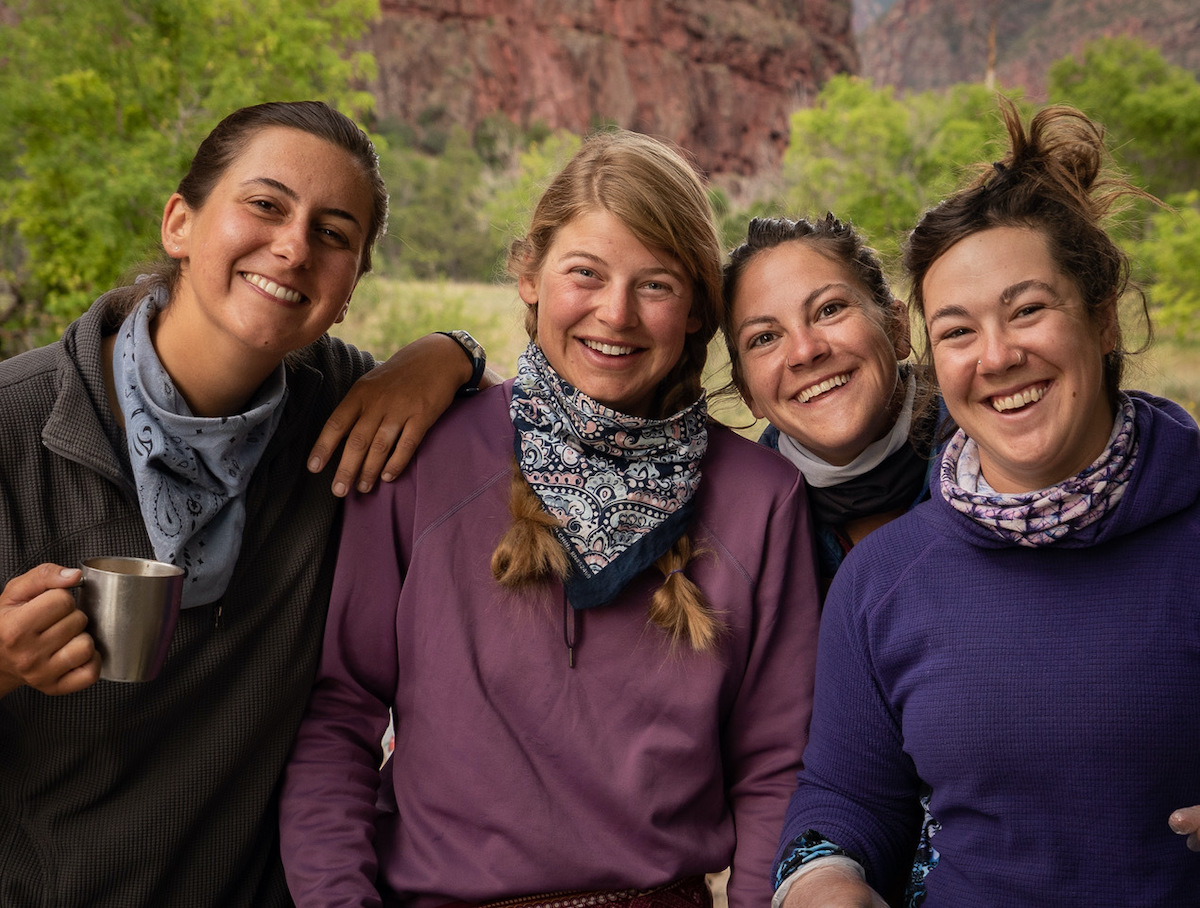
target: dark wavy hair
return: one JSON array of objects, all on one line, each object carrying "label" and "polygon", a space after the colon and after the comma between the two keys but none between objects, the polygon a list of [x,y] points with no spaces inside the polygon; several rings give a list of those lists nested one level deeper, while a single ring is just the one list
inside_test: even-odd
[{"label": "dark wavy hair", "polygon": [[745,389],[733,318],[733,304],[739,283],[750,263],[762,252],[793,242],[800,242],[830,259],[841,263],[868,292],[881,313],[889,317],[895,297],[889,285],[877,252],[867,245],[865,238],[847,221],[840,220],[830,211],[822,218],[812,221],[802,217],[796,220],[781,217],[752,219],[748,226],[746,239],[731,252],[723,273],[723,290],[726,303],[722,310],[721,327],[730,362],[731,381],[721,393],[731,393]]}]

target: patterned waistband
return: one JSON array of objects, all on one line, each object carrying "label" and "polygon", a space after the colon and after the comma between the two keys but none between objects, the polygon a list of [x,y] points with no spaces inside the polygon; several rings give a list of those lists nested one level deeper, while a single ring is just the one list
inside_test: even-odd
[{"label": "patterned waistband", "polygon": [[681,879],[658,887],[647,889],[561,891],[500,899],[480,903],[452,902],[444,904],[441,908],[712,908],[711,895],[703,875]]}]

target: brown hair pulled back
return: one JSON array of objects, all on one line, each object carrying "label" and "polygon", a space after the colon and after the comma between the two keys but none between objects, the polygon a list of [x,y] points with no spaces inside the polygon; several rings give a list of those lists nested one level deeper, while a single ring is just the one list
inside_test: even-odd
[{"label": "brown hair pulled back", "polygon": [[[968,185],[927,212],[909,236],[904,253],[904,267],[911,281],[911,302],[924,317],[924,279],[934,262],[961,239],[996,226],[1034,229],[1045,237],[1051,258],[1063,274],[1073,282],[1094,325],[1111,322],[1116,330],[1116,346],[1104,361],[1105,386],[1113,402],[1121,383],[1126,355],[1116,308],[1130,287],[1130,260],[1105,230],[1105,223],[1125,197],[1156,199],[1107,170],[1103,127],[1072,107],[1052,106],[1037,112],[1026,129],[1013,102],[1001,98],[1001,110],[1011,146],[1006,156],[992,165],[980,165],[979,173]],[[1150,323],[1144,295],[1137,291],[1148,332]],[[931,359],[927,329],[923,359]]]},{"label": "brown hair pulled back", "polygon": [[[371,218],[366,227],[363,254],[359,270],[359,276],[371,270],[374,244],[386,228],[389,202],[387,189],[379,170],[378,156],[369,137],[345,115],[321,101],[292,101],[288,102],[268,102],[239,109],[222,119],[200,144],[186,173],[176,190],[193,211],[202,208],[216,185],[253,139],[264,129],[279,127],[295,129],[325,140],[346,151],[355,162],[370,188],[372,200]],[[180,277],[181,263],[172,258],[140,269],[172,290]],[[146,292],[141,288],[131,288],[121,301],[128,309]]]},{"label": "brown hair pulled back", "polygon": [[[843,266],[867,291],[883,317],[891,320],[891,308],[895,299],[875,250],[868,246],[865,239],[852,225],[827,212],[824,218],[811,221],[805,218],[753,218],[748,226],[746,239],[731,252],[723,273],[723,290],[726,304],[722,311],[721,327],[730,361],[732,388],[741,391],[744,387],[736,327],[733,323],[733,304],[740,281],[752,261],[761,253],[792,242],[801,243]],[[889,336],[893,334],[890,324],[887,328]]]}]

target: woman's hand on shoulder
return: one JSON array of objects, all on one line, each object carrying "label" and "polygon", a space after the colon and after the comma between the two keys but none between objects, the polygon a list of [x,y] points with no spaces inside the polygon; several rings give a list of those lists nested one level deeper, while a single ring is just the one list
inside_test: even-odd
[{"label": "woman's hand on shoulder", "polygon": [[1169,821],[1170,828],[1179,835],[1187,835],[1187,845],[1190,850],[1200,852],[1200,805],[1177,810],[1170,816]]},{"label": "woman's hand on shoulder", "polygon": [[90,635],[86,633],[87,617],[77,608],[71,588],[80,583],[81,571],[47,563],[11,579],[0,593],[0,697],[26,684],[50,696],[72,693],[90,686],[99,678],[100,659]]},{"label": "woman's hand on shoulder", "polygon": [[862,878],[857,871],[839,862],[826,866],[814,867],[795,880],[782,903],[782,908],[888,908],[887,904]]},{"label": "woman's hand on shoulder", "polygon": [[372,489],[379,478],[391,482],[404,470],[427,431],[453,402],[456,391],[472,377],[472,366],[455,340],[440,334],[429,334],[405,346],[386,361],[360,378],[328,419],[309,456],[308,469],[314,473],[323,470],[344,438],[345,444],[332,485],[333,494],[342,498],[353,488],[365,493]]}]

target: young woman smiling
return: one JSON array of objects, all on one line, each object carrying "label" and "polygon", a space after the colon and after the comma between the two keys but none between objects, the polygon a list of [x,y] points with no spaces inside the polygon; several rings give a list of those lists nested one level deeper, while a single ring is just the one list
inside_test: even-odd
[{"label": "young woman smiling", "polygon": [[[546,191],[510,257],[531,338],[514,380],[480,394],[439,422],[398,483],[349,503],[320,677],[287,774],[282,808],[283,854],[296,904],[437,905],[463,903],[695,906],[709,903],[703,875],[731,866],[729,905],[744,908],[767,902],[770,862],[805,737],[817,607],[802,482],[787,463],[708,420],[700,377],[721,306],[721,249],[704,188],[688,163],[664,144],[629,132],[591,137]],[[396,749],[380,774],[380,739],[392,715]]]},{"label": "young woman smiling", "polygon": [[722,325],[731,364],[732,383],[755,416],[771,421],[760,442],[780,452],[804,474],[813,517],[822,589],[826,591],[846,555],[864,536],[926,498],[938,410],[926,371],[902,362],[910,354],[908,315],[889,287],[878,258],[853,227],[829,214],[817,221],[755,218],[749,225],[746,241],[732,251],[725,273],[726,310]]},{"label": "young woman smiling", "polygon": [[[0,577],[8,579],[0,599],[0,906],[288,905],[277,843],[277,784],[315,672],[333,568],[332,535],[338,510],[328,476],[308,471],[305,454],[321,439],[320,460],[362,411],[375,414],[357,431],[378,471],[394,439],[408,430],[405,381],[386,418],[375,411],[390,395],[373,390],[340,411],[343,428],[320,429],[357,378],[374,371],[371,357],[326,335],[344,314],[387,215],[387,197],[370,140],[348,118],[318,102],[269,103],[234,112],[205,139],[162,217],[161,238],[168,260],[140,282],[105,294],[53,344],[0,363]],[[98,679],[100,659],[69,587],[78,584],[80,560],[97,555],[157,558],[187,567],[184,601],[165,666],[155,680],[132,684]],[[343,462],[336,484],[354,475]]]},{"label": "young woman smiling", "polygon": [[789,809],[775,877],[783,906],[882,906],[880,896],[906,874],[921,819],[920,793],[929,790],[935,860],[925,881],[924,906],[1174,906],[1191,903],[1200,891],[1200,865],[1168,825],[1187,832],[1188,812],[1174,809],[1200,800],[1200,719],[1185,691],[1200,670],[1200,475],[1200,431],[1182,407],[1120,386],[1124,355],[1117,307],[1127,290],[1128,260],[1104,230],[1103,219],[1119,196],[1136,191],[1104,174],[1102,130],[1077,111],[1053,107],[1036,114],[1027,131],[1011,106],[1004,107],[1012,150],[977,180],[929,212],[910,236],[905,258],[944,403],[959,429],[940,457],[933,499],[872,534],[852,551],[832,585],[823,616],[813,723],[800,782]]}]

